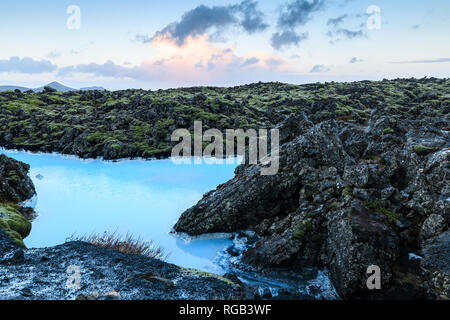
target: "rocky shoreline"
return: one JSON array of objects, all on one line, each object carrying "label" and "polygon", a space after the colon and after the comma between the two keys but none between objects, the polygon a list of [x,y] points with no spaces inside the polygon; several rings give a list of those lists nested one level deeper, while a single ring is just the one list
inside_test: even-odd
[{"label": "rocky shoreline", "polygon": [[[235,88],[197,88],[159,92],[128,91],[102,94],[94,92],[58,94],[50,92],[28,96],[17,92],[1,94],[2,104],[8,99],[8,107],[0,110],[0,122],[8,129],[0,133],[0,146],[27,150],[73,154],[83,158],[100,156],[106,159],[165,156],[170,148],[167,134],[178,127],[189,126],[196,114],[207,120],[205,128],[277,126],[281,130],[280,172],[273,176],[261,176],[259,165],[243,165],[237,168],[235,178],[208,193],[193,207],[184,212],[175,226],[175,231],[195,235],[220,232],[231,233],[250,230],[258,234],[259,239],[240,255],[236,267],[266,274],[288,271],[300,275],[307,269],[326,269],[337,292],[343,299],[448,299],[450,295],[450,142],[450,81],[445,79],[399,80],[392,81],[296,86],[280,84],[257,84]],[[187,270],[155,260],[123,254],[81,243],[69,243],[53,248],[31,250],[20,248],[31,226],[25,217],[33,214],[17,204],[35,194],[27,174],[28,166],[3,156],[0,160],[0,274],[1,280],[0,299],[72,299],[77,297],[92,298],[92,292],[116,292],[126,299],[204,299],[253,298],[252,294],[223,278]],[[82,290],[76,292],[60,287],[67,276],[66,267],[79,264],[87,281]],[[381,269],[381,290],[369,290],[367,268],[374,265]],[[63,113],[74,98],[82,107]],[[24,99],[31,99],[34,105],[22,108],[16,104]],[[143,122],[160,123],[147,133]],[[85,107],[83,101],[94,101],[97,108]],[[215,112],[225,115],[223,121],[210,115]],[[228,278],[238,283],[237,274],[228,274]],[[150,137],[152,146],[139,144]],[[261,108],[254,105],[263,101],[270,101]],[[118,103],[107,100],[113,97],[121,99]],[[185,104],[192,104],[194,111],[187,110]],[[50,125],[43,120],[49,112]],[[80,123],[93,126],[81,128]],[[230,120],[237,117],[239,124]],[[74,129],[64,130],[69,124]]]},{"label": "rocky shoreline", "polygon": [[[126,254],[111,250],[94,246],[83,242],[70,242],[56,247],[41,249],[26,249],[20,248],[0,229],[0,300],[7,300],[160,300],[184,300],[235,299],[239,293],[239,286],[222,277],[193,270],[184,269],[168,263],[138,255]],[[76,270],[80,270],[80,277],[79,288],[76,281]]]},{"label": "rocky shoreline", "polygon": [[[342,298],[389,299],[448,299],[450,295],[450,233],[448,229],[450,216],[450,134],[446,126],[448,122],[441,118],[423,120],[395,119],[383,112],[374,111],[366,126],[328,120],[314,125],[304,112],[298,112],[279,126],[286,131],[283,135],[297,137],[283,145],[280,152],[280,172],[273,176],[261,176],[259,165],[242,166],[237,169],[235,178],[210,192],[193,207],[184,212],[175,226],[175,230],[193,235],[218,232],[234,232],[245,229],[253,230],[263,238],[243,254],[243,262],[259,271],[272,270],[283,266],[301,273],[305,267],[328,268],[333,283]],[[373,264],[381,269],[381,290],[369,290],[366,284],[368,278],[367,270]],[[292,133],[291,123],[299,124]]]},{"label": "rocky shoreline", "polygon": [[24,248],[23,239],[28,236],[31,230],[31,224],[30,220],[34,213],[33,209],[22,206],[19,203],[31,198],[35,195],[35,189],[33,183],[28,175],[29,165],[12,159],[0,153],[0,230],[2,230],[14,239],[15,243]]},{"label": "rocky shoreline", "polygon": [[[81,242],[69,242],[55,247],[39,249],[27,249],[22,240],[30,233],[31,223],[28,219],[32,217],[32,209],[21,206],[19,203],[28,199],[35,194],[34,186],[27,174],[30,166],[0,154],[0,300],[103,300],[112,299],[135,300],[163,300],[190,299],[194,300],[217,299],[234,299],[240,296],[240,286],[225,278],[199,271],[182,268],[159,260],[137,255],[123,253]],[[79,269],[79,287],[75,277]]]}]

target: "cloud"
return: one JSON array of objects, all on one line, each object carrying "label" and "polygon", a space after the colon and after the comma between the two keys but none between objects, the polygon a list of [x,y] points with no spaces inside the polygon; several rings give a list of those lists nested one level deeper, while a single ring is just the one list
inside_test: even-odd
[{"label": "cloud", "polygon": [[137,41],[145,44],[150,43],[151,43],[152,39],[153,38],[146,34],[137,34],[135,37],[135,41]]},{"label": "cloud", "polygon": [[6,72],[11,73],[37,74],[52,72],[56,70],[58,67],[47,60],[35,60],[28,57],[21,58],[14,56],[8,59],[0,60],[0,73]]},{"label": "cloud", "polygon": [[295,0],[285,5],[282,10],[277,23],[278,27],[283,30],[287,30],[292,29],[296,27],[304,25],[312,18],[312,14],[317,11],[323,8],[325,2],[321,0],[314,0],[310,1],[306,0]]},{"label": "cloud", "polygon": [[[346,39],[366,38],[367,34],[365,31],[365,23],[361,22],[357,23],[357,27],[352,28],[347,26],[353,21],[349,21],[352,17],[346,14],[334,18],[330,18],[327,23],[329,30],[327,34],[330,39],[330,42],[333,43]],[[365,14],[358,14],[353,17],[359,19],[366,18]]]},{"label": "cloud", "polygon": [[335,35],[339,35],[343,36],[348,39],[362,38],[366,36],[364,30],[351,30],[342,28],[335,31]]},{"label": "cloud", "polygon": [[126,78],[128,77],[131,78],[137,77],[136,68],[128,68],[118,65],[111,61],[107,61],[106,63],[102,64],[93,63],[87,64],[80,64],[75,66],[71,66],[60,68],[58,72],[57,76],[61,77],[70,75],[74,73],[83,73],[90,74],[101,77]]},{"label": "cloud", "polygon": [[354,57],[349,61],[350,64],[361,63],[359,62],[364,62],[364,60],[356,57]]},{"label": "cloud", "polygon": [[420,64],[439,63],[445,63],[450,62],[450,58],[441,58],[437,59],[421,60],[406,61],[402,61],[392,62],[390,63],[397,64]]},{"label": "cloud", "polygon": [[239,66],[244,67],[245,67],[253,65],[259,62],[259,59],[255,57],[252,57],[247,59]]},{"label": "cloud", "polygon": [[243,20],[241,20],[241,25],[245,31],[251,34],[257,32],[265,30],[269,26],[264,21],[265,16],[261,11],[257,10],[257,2],[252,0],[245,0],[238,6],[238,10],[243,17]]},{"label": "cloud", "polygon": [[62,54],[61,52],[57,51],[51,51],[53,52],[49,52],[47,55],[48,58],[54,59],[59,58]]},{"label": "cloud", "polygon": [[271,44],[274,49],[279,50],[286,46],[296,45],[297,46],[304,40],[308,39],[309,35],[307,32],[300,33],[295,30],[296,27],[303,26],[312,19],[312,14],[315,12],[320,10],[324,5],[324,1],[320,0],[294,0],[282,6],[277,22],[278,31],[273,34],[271,38]]},{"label": "cloud", "polygon": [[294,31],[284,31],[282,32],[277,32],[272,35],[271,42],[272,47],[278,50],[285,46],[296,45],[297,45],[302,41],[308,39],[309,35],[306,33],[299,34]]},{"label": "cloud", "polygon": [[332,27],[335,28],[336,28],[344,22],[348,17],[348,15],[346,14],[340,16],[335,18],[331,18],[328,20],[327,25]]},{"label": "cloud", "polygon": [[231,27],[237,27],[250,34],[265,30],[268,26],[264,21],[264,14],[257,9],[257,2],[253,0],[243,0],[240,4],[234,5],[207,7],[209,6],[201,5],[183,14],[180,21],[171,23],[161,30],[156,32],[153,37],[140,34],[136,36],[136,40],[147,43],[160,39],[171,40],[175,42],[179,46],[183,46],[188,36],[196,37],[204,35],[214,29],[219,33]]},{"label": "cloud", "polygon": [[330,72],[331,70],[331,66],[327,66],[322,64],[320,65],[315,65],[310,71],[310,73],[321,73]]},{"label": "cloud", "polygon": [[181,48],[173,41],[161,39],[150,44],[157,50],[155,56],[135,66],[125,65],[119,65],[111,61],[100,64],[96,63],[82,64],[61,68],[58,73],[58,77],[69,77],[81,74],[118,79],[129,79],[149,82],[154,81],[160,83],[170,83],[170,85],[202,85],[221,84],[236,80],[248,82],[258,81],[262,79],[268,79],[281,72],[286,72],[289,68],[285,62],[279,58],[262,52],[253,52],[242,56],[237,54],[234,48],[219,49],[211,44],[207,35],[196,37],[189,37],[185,39],[185,43]]},{"label": "cloud", "polygon": [[343,0],[339,5],[339,7],[344,7],[351,3],[355,1],[356,0]]}]

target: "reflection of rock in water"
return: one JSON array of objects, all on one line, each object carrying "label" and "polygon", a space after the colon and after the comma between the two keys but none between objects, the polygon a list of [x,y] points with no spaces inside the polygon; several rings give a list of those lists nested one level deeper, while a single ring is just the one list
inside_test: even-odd
[{"label": "reflection of rock in water", "polygon": [[39,180],[43,180],[44,178],[44,176],[40,174],[39,174],[35,176],[37,177],[36,178]]}]

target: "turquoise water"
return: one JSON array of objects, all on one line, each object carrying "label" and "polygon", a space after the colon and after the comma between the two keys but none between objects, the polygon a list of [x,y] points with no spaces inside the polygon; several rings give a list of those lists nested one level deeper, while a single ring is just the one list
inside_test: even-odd
[{"label": "turquoise water", "polygon": [[38,216],[33,222],[32,233],[24,240],[28,248],[40,248],[62,244],[71,236],[89,235],[93,233],[116,232],[123,234],[129,233],[146,240],[152,240],[156,244],[164,248],[170,255],[167,261],[181,266],[219,273],[223,271],[215,262],[219,258],[222,251],[232,244],[232,240],[225,238],[218,238],[186,241],[170,232],[181,213],[201,199],[202,195],[233,177],[236,164],[230,165],[193,165],[176,165],[170,160],[154,160],[150,161],[128,160],[117,162],[109,162],[98,160],[81,160],[77,158],[46,154],[37,154],[0,150],[0,152],[31,165],[30,176],[35,184],[37,195],[35,206]]}]

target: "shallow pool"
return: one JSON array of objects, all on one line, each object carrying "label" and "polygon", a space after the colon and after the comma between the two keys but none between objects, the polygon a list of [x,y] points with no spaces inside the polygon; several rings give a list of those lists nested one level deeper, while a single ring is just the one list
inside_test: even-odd
[{"label": "shallow pool", "polygon": [[107,232],[129,233],[146,240],[151,240],[171,254],[167,261],[181,266],[219,273],[223,272],[216,262],[222,251],[232,244],[232,240],[225,238],[206,239],[186,241],[170,233],[171,229],[182,212],[200,200],[203,194],[232,178],[238,161],[233,164],[176,165],[170,160],[154,160],[150,161],[128,160],[117,162],[109,162],[98,160],[83,160],[73,157],[57,155],[0,150],[0,152],[31,165],[30,175],[36,187],[37,195],[35,206],[38,216],[33,222],[32,232],[24,241],[29,248],[47,247],[63,243],[73,235],[78,236]]}]

